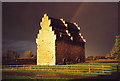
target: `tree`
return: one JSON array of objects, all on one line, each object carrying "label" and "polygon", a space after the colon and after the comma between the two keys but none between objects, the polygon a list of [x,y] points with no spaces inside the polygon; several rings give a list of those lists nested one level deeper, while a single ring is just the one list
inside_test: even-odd
[{"label": "tree", "polygon": [[26,57],[31,58],[32,56],[32,51],[26,51],[24,52],[25,56]]},{"label": "tree", "polygon": [[19,58],[20,54],[12,50],[7,50],[6,53],[3,54],[3,60],[4,58],[9,59],[15,59]]},{"label": "tree", "polygon": [[116,57],[116,59],[120,59],[120,36],[116,36],[116,40],[111,52],[111,56]]}]

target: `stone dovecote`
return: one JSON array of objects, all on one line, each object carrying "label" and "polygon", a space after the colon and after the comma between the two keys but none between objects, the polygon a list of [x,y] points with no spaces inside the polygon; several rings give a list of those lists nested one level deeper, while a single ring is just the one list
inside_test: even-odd
[{"label": "stone dovecote", "polygon": [[40,21],[40,25],[41,29],[40,29],[36,39],[37,47],[37,65],[51,65],[62,64],[66,64],[79,63],[84,62],[85,58],[85,45],[86,39],[84,39],[80,32],[81,31],[79,26],[77,25],[79,24],[73,23],[68,22],[63,19],[55,19],[47,16],[47,14],[44,14],[44,18],[43,16],[41,23]]}]

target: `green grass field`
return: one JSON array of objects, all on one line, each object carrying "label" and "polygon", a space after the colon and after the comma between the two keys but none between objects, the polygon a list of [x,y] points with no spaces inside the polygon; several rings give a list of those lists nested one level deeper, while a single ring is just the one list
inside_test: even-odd
[{"label": "green grass field", "polygon": [[70,80],[67,78],[60,78],[48,77],[36,77],[24,76],[14,76],[10,75],[6,75],[1,78],[6,79],[63,79]]},{"label": "green grass field", "polygon": [[[41,73],[54,73],[65,74],[69,74],[69,76],[72,72],[72,75],[93,75],[91,74],[95,75],[99,74],[99,72],[97,74],[97,71],[100,71],[102,72],[102,70],[106,70],[110,72],[106,73],[102,73],[104,74],[109,74],[113,71],[116,71],[116,66],[119,64],[117,63],[82,63],[78,64],[64,65],[51,65],[53,66],[49,65],[51,66],[45,65],[40,66],[42,65],[34,65],[32,66],[24,65],[24,67],[17,66],[15,67],[8,67],[2,70],[5,71],[13,71],[22,72],[26,72]],[[93,70],[94,72],[93,74],[92,72]],[[91,73],[90,72],[91,70]]]},{"label": "green grass field", "polygon": [[[49,65],[51,66],[45,65],[15,65],[3,66],[3,70],[1,71],[6,72],[12,72],[10,71],[15,72],[20,72],[35,73],[52,73],[57,74],[72,75],[82,75],[86,76],[95,75],[95,76],[100,75],[109,75],[113,72],[116,72],[117,70],[116,66],[120,66],[118,63],[81,63],[77,64],[63,65]],[[34,79],[39,77],[31,77],[17,76],[13,77],[15,76],[12,77],[15,78],[32,78]],[[40,77],[38,78],[43,78],[44,80],[44,78],[48,79],[46,78],[50,79],[52,77]],[[11,78],[8,76],[4,76],[4,78]],[[120,68],[118,68],[119,70],[120,73]]]}]

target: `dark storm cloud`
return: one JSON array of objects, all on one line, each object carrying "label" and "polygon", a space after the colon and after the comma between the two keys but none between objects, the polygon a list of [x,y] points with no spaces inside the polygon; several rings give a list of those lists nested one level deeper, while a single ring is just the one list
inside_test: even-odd
[{"label": "dark storm cloud", "polygon": [[[7,41],[6,44],[4,42],[3,46],[5,45],[7,48],[7,42],[9,43],[10,41],[8,40],[11,40],[16,41],[12,43],[8,46],[11,47],[21,49],[22,46],[22,50],[29,48],[32,50],[34,50],[33,46],[34,47],[36,47],[35,42],[36,36],[38,32],[39,28],[40,30],[39,23],[44,13],[47,13],[50,17],[57,18],[62,18],[69,22],[74,21],[78,23],[81,28],[82,35],[87,39],[86,48],[86,55],[104,55],[110,51],[114,43],[115,35],[117,35],[117,31],[118,19],[117,21],[118,15],[118,7],[117,3],[3,3],[3,12],[2,10],[3,15],[2,19],[3,25],[3,32],[2,30],[3,36],[3,41]],[[33,43],[29,43],[27,42],[34,41]],[[24,44],[23,42],[21,43],[20,41],[24,41]],[[31,45],[29,46],[28,44],[29,44]]]},{"label": "dark storm cloud", "polygon": [[22,56],[23,54],[26,50],[31,50],[35,56],[36,50],[36,45],[34,41],[22,41],[8,40],[4,40],[3,43],[3,52],[6,52],[6,48],[8,50],[12,50],[18,52],[19,54],[20,52]]},{"label": "dark storm cloud", "polygon": [[109,53],[112,48],[113,43],[114,45],[115,39],[116,34],[117,36],[118,24],[118,7],[117,3],[85,3],[83,9],[79,13],[78,18],[77,16],[76,21],[79,20],[78,23],[80,23],[81,27],[82,27],[81,29],[82,31],[80,32],[83,32],[83,36],[85,36],[87,38],[88,42],[86,44],[86,54],[97,55],[97,54],[102,55],[107,54],[105,53]]},{"label": "dark storm cloud", "polygon": [[35,40],[37,32],[38,32],[39,27],[39,23],[41,20],[41,18],[45,12],[46,13],[50,15],[49,16],[56,18],[63,18],[67,20],[68,21],[70,21],[73,14],[73,11],[75,11],[78,5],[81,5],[77,3],[76,4],[70,3],[69,4],[63,3],[58,4],[54,3],[3,3],[3,36],[4,34],[3,38],[15,39],[16,41],[16,39],[21,40],[21,39],[28,40]]}]

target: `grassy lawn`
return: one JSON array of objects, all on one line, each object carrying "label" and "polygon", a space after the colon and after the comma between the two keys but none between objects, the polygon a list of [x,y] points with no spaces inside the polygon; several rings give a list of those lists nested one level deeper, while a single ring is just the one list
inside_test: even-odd
[{"label": "grassy lawn", "polygon": [[[35,73],[53,73],[58,74],[71,75],[87,75],[85,76],[89,75],[87,76],[92,75],[98,75],[98,73],[96,74],[91,74],[83,72],[78,73],[74,72],[66,72],[60,71],[62,72],[50,71],[41,71],[29,70],[3,70],[3,72],[22,72]],[[109,74],[108,73],[108,75],[109,75]]]},{"label": "grassy lawn", "polygon": [[36,77],[24,76],[14,76],[8,75],[10,76],[6,75],[1,78],[3,79],[62,79],[71,80],[67,78],[61,78],[49,77]]},{"label": "grassy lawn", "polygon": [[[29,66],[25,65],[24,67],[16,67],[8,68],[8,70],[4,69],[2,70],[5,71],[19,72],[23,72],[38,73],[54,73],[59,74],[74,75],[109,75],[115,70],[111,70],[111,66],[115,66],[119,64],[117,63],[81,63],[77,64],[63,65],[54,65],[50,66],[46,65],[43,66],[39,65],[34,66],[33,64],[33,66]],[[101,68],[108,71],[110,72],[103,72],[101,69]],[[90,64],[90,72],[88,72],[89,69],[88,68]],[[103,65],[103,67],[100,66]],[[107,66],[109,67],[104,67]]]}]

